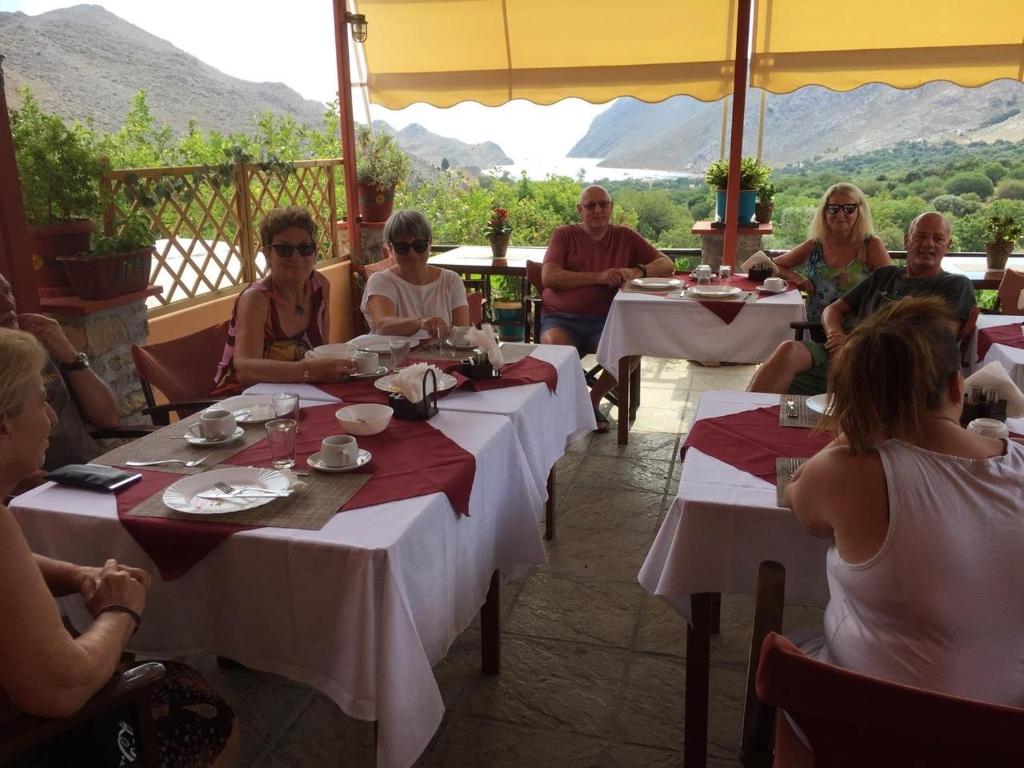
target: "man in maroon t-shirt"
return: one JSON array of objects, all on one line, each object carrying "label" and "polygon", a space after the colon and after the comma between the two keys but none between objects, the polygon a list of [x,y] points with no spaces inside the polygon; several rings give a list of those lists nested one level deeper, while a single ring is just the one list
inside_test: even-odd
[{"label": "man in maroon t-shirt", "polygon": [[[595,351],[612,301],[619,287],[627,281],[639,277],[672,275],[674,264],[631,228],[610,224],[613,202],[604,187],[593,185],[583,190],[577,207],[580,223],[560,227],[553,233],[545,256],[542,270],[543,292],[543,313],[541,321],[541,343],[574,345],[582,356]],[[600,432],[608,431],[608,420],[597,408],[602,398],[615,383],[614,377],[605,370],[591,389],[591,396]]]}]

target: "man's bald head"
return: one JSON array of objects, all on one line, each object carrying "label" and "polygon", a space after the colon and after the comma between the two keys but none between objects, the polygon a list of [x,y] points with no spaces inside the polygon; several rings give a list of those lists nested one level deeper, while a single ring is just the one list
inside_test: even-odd
[{"label": "man's bald head", "polygon": [[606,189],[599,185],[591,185],[586,187],[582,190],[578,201],[578,205],[582,205],[591,200],[599,200],[603,199],[610,200],[610,195]]}]

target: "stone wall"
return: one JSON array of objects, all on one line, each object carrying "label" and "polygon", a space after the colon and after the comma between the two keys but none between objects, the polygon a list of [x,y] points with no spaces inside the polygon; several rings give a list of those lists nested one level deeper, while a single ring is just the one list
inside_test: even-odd
[{"label": "stone wall", "polygon": [[62,326],[70,342],[79,350],[87,352],[93,369],[113,390],[120,404],[122,422],[127,424],[150,423],[149,418],[140,414],[145,402],[130,352],[131,344],[143,345],[147,342],[148,326],[145,299],[83,315],[48,311]]}]

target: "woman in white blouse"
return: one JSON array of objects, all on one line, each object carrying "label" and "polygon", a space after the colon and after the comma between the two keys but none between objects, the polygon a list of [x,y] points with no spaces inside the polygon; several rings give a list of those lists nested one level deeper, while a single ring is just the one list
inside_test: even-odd
[{"label": "woman in white blouse", "polygon": [[385,253],[395,258],[396,266],[371,275],[367,282],[361,307],[373,334],[411,336],[424,331],[438,338],[451,326],[469,326],[469,313],[464,285],[457,273],[427,265],[432,237],[430,224],[420,211],[409,209],[396,211],[388,218],[383,231]]}]

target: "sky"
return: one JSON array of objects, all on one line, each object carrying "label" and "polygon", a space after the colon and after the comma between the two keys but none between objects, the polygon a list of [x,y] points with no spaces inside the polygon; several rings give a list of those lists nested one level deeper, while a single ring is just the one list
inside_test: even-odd
[{"label": "sky", "polygon": [[[283,82],[307,98],[325,102],[334,100],[337,89],[332,4],[326,0],[291,0],[287,2],[260,0],[91,0],[125,20],[169,42],[223,72],[245,80]],[[520,100],[495,108],[468,102],[443,110],[419,103],[398,112],[371,105],[371,118],[385,120],[399,130],[414,121],[436,133],[469,142],[495,141],[515,160],[537,153],[537,146],[547,147],[552,157],[562,157],[586,132],[592,119],[610,105],[593,105],[578,99],[568,99],[545,108]],[[0,0],[0,12],[20,11],[32,15],[77,4],[58,0]],[[355,119],[366,120],[362,97],[355,100]]]}]

